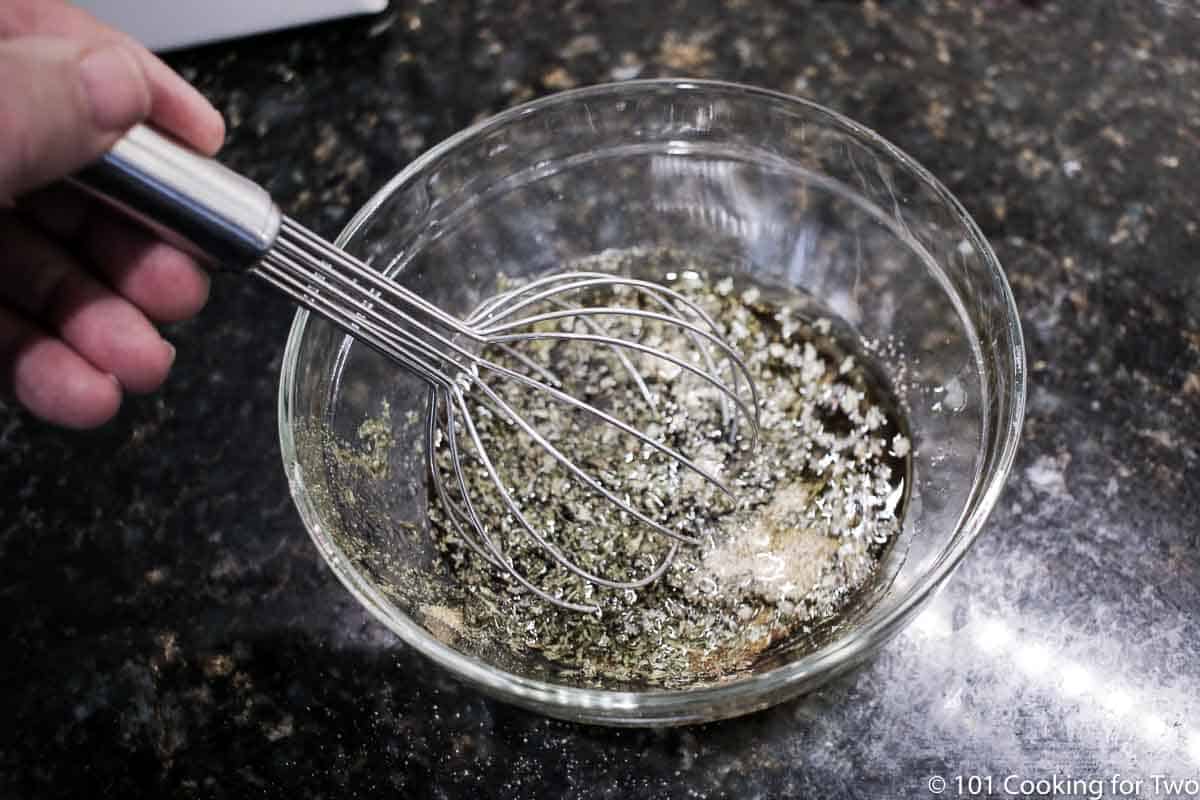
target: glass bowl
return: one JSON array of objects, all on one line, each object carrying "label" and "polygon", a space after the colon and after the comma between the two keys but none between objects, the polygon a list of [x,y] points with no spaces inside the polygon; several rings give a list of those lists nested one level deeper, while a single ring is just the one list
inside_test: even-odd
[{"label": "glass bowl", "polygon": [[759,89],[716,82],[655,80],[583,88],[525,104],[475,125],[427,152],[379,191],[342,231],[336,243],[450,311],[464,313],[495,288],[497,275],[535,276],[606,251],[667,248],[721,263],[762,283],[804,289],[834,311],[866,342],[889,355],[880,362],[905,411],[913,446],[908,504],[899,541],[886,552],[876,590],[821,644],[784,651],[721,683],[678,690],[585,684],[548,664],[489,642],[486,631],[462,631],[460,615],[444,601],[445,578],[429,540],[427,478],[421,434],[428,396],[424,386],[312,314],[298,312],[287,343],[281,379],[279,421],[284,464],[303,522],[332,569],[364,606],[407,643],[487,694],[557,717],[613,725],[687,724],[747,713],[814,688],[865,659],[912,619],[965,554],[995,503],[1014,457],[1024,412],[1026,373],[1021,332],[1010,288],[988,243],[956,199],[919,164],[867,128],[814,103]]}]

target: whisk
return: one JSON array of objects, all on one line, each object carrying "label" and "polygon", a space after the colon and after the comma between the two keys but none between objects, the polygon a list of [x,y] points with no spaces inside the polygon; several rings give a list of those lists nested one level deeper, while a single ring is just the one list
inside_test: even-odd
[{"label": "whisk", "polygon": [[[580,465],[496,390],[497,383],[511,382],[624,434],[731,495],[731,489],[709,469],[650,434],[565,390],[554,372],[521,350],[532,342],[569,343],[608,349],[633,381],[644,402],[653,406],[656,398],[636,365],[637,359],[656,358],[715,390],[728,437],[738,437],[740,420],[748,421],[751,439],[757,434],[758,401],[752,378],[738,353],[722,339],[720,328],[703,310],[674,290],[650,281],[599,272],[564,272],[538,278],[490,297],[460,319],[282,215],[265,189],[214,161],[187,150],[141,125],[128,132],[103,158],[74,177],[75,183],[209,263],[248,271],[422,379],[431,386],[426,449],[432,483],[447,518],[465,543],[495,568],[509,573],[522,586],[552,604],[589,613],[597,608],[547,592],[516,567],[490,530],[473,497],[463,466],[463,446],[469,442],[503,506],[553,562],[591,584],[620,590],[644,587],[666,572],[681,544],[697,543],[696,533],[669,528],[638,504]],[[575,481],[671,542],[663,559],[639,579],[616,580],[587,570],[534,526],[497,469],[477,429],[474,409],[483,405],[500,414],[535,443]],[[662,327],[678,335],[673,349],[610,334],[614,319]],[[586,303],[597,292],[638,296],[642,307]],[[440,446],[447,448],[452,482],[449,486],[435,459]],[[487,356],[498,351],[522,370]]]}]

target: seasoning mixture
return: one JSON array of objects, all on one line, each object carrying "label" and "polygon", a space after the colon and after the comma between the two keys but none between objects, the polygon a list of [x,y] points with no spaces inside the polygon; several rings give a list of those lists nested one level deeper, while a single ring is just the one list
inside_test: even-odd
[{"label": "seasoning mixture", "polygon": [[[430,499],[431,534],[461,594],[424,610],[432,628],[455,632],[485,631],[496,647],[548,661],[579,684],[680,687],[723,680],[844,613],[877,573],[880,558],[900,530],[909,445],[890,397],[828,318],[804,315],[812,300],[689,268],[653,275],[704,309],[743,358],[760,394],[760,430],[755,446],[745,418],[735,428],[715,389],[666,361],[642,355],[631,360],[654,398],[649,404],[611,348],[550,342],[521,352],[556,375],[567,391],[617,416],[696,461],[731,487],[734,497],[635,439],[509,380],[493,387],[557,446],[656,521],[702,539],[699,546],[682,545],[661,579],[634,591],[596,587],[554,564],[505,507],[471,446],[461,453],[470,498],[503,551],[529,580],[557,597],[599,606],[597,615],[563,610],[535,596],[462,543],[435,496]],[[550,456],[493,410],[480,404],[474,420],[488,456],[534,527],[586,569],[623,582],[646,575],[667,555],[672,542],[574,480]],[[669,350],[685,338],[646,320],[619,335]],[[585,302],[654,309],[644,296],[589,296]],[[487,356],[524,372],[530,368],[498,351]],[[449,486],[454,484],[443,445],[437,459]],[[599,269],[629,271],[630,264],[605,263]]]}]

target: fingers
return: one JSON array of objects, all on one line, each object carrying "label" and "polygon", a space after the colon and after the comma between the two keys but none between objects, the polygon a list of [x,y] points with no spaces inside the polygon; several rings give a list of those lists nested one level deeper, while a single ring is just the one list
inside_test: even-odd
[{"label": "fingers", "polygon": [[51,423],[72,428],[92,428],[107,422],[118,410],[121,399],[121,388],[115,378],[99,370],[65,344],[19,316],[0,306],[0,385],[35,415]]},{"label": "fingers", "polygon": [[[62,0],[0,0],[0,215],[0,385],[7,385],[31,411],[47,420],[76,428],[101,424],[118,410],[122,388],[137,392],[151,391],[162,382],[174,358],[174,349],[160,337],[148,318],[171,322],[194,314],[207,299],[208,277],[191,258],[58,187],[42,188],[101,156],[131,125],[146,120],[205,154],[214,154],[224,139],[224,124],[218,112],[189,84],[139,44]],[[22,212],[38,222],[40,230],[4,208],[20,197]],[[87,256],[100,279],[89,274],[66,247]],[[69,243],[56,245],[47,235]]]},{"label": "fingers", "polygon": [[69,253],[11,215],[0,216],[0,239],[11,245],[1,264],[3,279],[0,283],[0,302],[26,319],[39,321],[46,330],[53,333],[97,370],[115,376],[121,386],[135,393],[152,391],[163,382],[174,358],[174,348],[163,339],[145,315],[127,300],[117,295],[86,272]]},{"label": "fingers", "polygon": [[202,95],[159,59],[124,34],[106,26],[84,11],[58,0],[6,0],[4,19],[0,19],[0,39],[33,35],[50,35],[86,41],[121,44],[137,61],[149,83],[151,98],[150,118],[154,124],[207,155],[213,155],[223,142],[225,132],[222,117]]},{"label": "fingers", "polygon": [[207,300],[210,282],[209,274],[192,257],[161,241],[145,230],[125,220],[77,190],[65,185],[54,185],[24,196],[19,203],[19,209],[42,230],[59,240],[75,243],[93,270],[118,292],[137,306],[155,322],[175,322],[191,317],[201,309]]},{"label": "fingers", "polygon": [[123,221],[97,214],[85,235],[85,247],[109,285],[157,322],[173,322],[189,318],[199,311],[207,300],[210,282],[208,274],[188,255]]},{"label": "fingers", "polygon": [[146,117],[150,110],[150,87],[137,60],[119,45],[98,45],[54,38],[25,37],[0,43],[0,130],[0,203],[11,204],[15,197],[80,168],[106,151],[124,130]]},{"label": "fingers", "polygon": [[163,62],[148,51],[139,47],[137,53],[151,85],[152,98],[150,119],[158,128],[171,133],[203,154],[211,156],[219,150],[225,139],[225,125],[220,113],[193,87]]},{"label": "fingers", "polygon": [[85,193],[65,183],[56,183],[28,193],[18,201],[18,207],[37,223],[40,228],[60,240],[73,241],[79,238],[90,216],[97,211],[97,203]]}]

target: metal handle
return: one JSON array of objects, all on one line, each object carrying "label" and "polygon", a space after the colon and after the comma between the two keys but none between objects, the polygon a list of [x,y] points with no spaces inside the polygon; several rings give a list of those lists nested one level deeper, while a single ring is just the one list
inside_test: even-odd
[{"label": "metal handle", "polygon": [[148,227],[166,239],[214,265],[246,270],[257,262],[272,248],[281,223],[281,213],[265,189],[216,161],[197,154],[140,124],[129,131],[98,161],[78,173],[70,180]]}]

